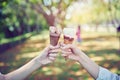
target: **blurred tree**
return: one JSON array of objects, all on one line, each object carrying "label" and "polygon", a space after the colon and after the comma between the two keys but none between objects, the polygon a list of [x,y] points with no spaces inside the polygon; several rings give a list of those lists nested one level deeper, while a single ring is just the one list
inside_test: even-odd
[{"label": "blurred tree", "polygon": [[108,4],[109,18],[111,22],[115,28],[119,26],[120,24],[120,7],[119,3],[120,5],[120,0],[109,0],[108,3],[110,4]]},{"label": "blurred tree", "polygon": [[2,8],[2,10],[0,10],[3,18],[1,18],[1,22],[0,24],[3,26],[0,26],[0,30],[3,32],[4,32],[6,38],[9,38],[24,34],[25,33],[30,32],[36,30],[38,32],[40,32],[41,29],[45,29],[47,26],[47,25],[43,19],[45,19],[40,15],[36,14],[36,12],[31,9],[30,4],[29,5],[26,1],[22,0],[11,0],[13,1],[6,0],[2,0],[0,4],[1,4],[1,8],[0,9]]},{"label": "blurred tree", "polygon": [[96,29],[96,31],[100,23],[101,24],[106,24],[107,29],[109,30],[110,26],[108,26],[112,24],[114,25],[112,26],[117,25],[117,27],[120,22],[120,7],[119,3],[120,5],[120,0],[81,0],[79,4],[81,6],[78,10],[77,7],[75,11],[74,9],[74,12],[70,21],[70,22],[74,22],[76,24],[95,24]]},{"label": "blurred tree", "polygon": [[[56,25],[55,26],[59,25],[62,27],[66,26],[66,21],[65,23],[66,18],[70,13],[68,10],[74,3],[78,1],[79,2],[78,4],[82,3],[86,4],[86,7],[88,8],[84,8],[80,10],[77,10],[82,12],[84,13],[75,15],[75,9],[72,11],[74,12],[73,14],[74,18],[70,18],[72,19],[71,22],[76,22],[81,24],[90,23],[94,24],[93,23],[97,25],[101,23],[110,21],[115,20],[118,22],[118,20],[120,17],[120,7],[119,5],[120,1],[118,0],[110,0],[112,2],[109,2],[109,0],[73,0],[10,0],[2,0],[0,3],[0,15],[2,16],[0,19],[1,22],[0,23],[2,26],[0,26],[0,29],[2,32],[4,27],[7,32],[9,32],[18,35],[19,35],[36,30],[38,31],[36,32],[40,32],[41,28],[47,28],[48,24],[50,26]],[[7,35],[9,34],[5,32],[6,36]],[[112,14],[115,13],[116,13],[116,15]],[[111,13],[111,15],[108,14]]]},{"label": "blurred tree", "polygon": [[[3,25],[3,21],[2,20],[7,16],[2,13],[3,7],[5,4],[3,0],[1,1],[0,2],[0,26],[1,24],[0,28],[0,32],[2,32]],[[7,0],[6,1],[7,3]]]},{"label": "blurred tree", "polygon": [[55,27],[57,23],[58,24],[62,27],[66,26],[65,25],[65,21],[64,23],[65,20],[65,17],[67,13],[67,10],[72,3],[78,0],[41,0],[43,1],[35,0],[28,0],[30,1],[26,0],[27,1],[30,3],[31,3],[33,10],[37,11],[39,14],[42,14],[49,26],[54,26],[55,24]]},{"label": "blurred tree", "polygon": [[86,1],[86,2],[83,0],[83,2],[80,2],[81,4],[80,3],[81,7],[79,10],[78,8],[76,12],[75,10],[74,13],[72,20],[73,19],[77,21],[74,21],[82,24],[87,24],[85,23],[90,24],[96,24],[97,25],[107,21],[108,19],[107,15],[106,17],[107,13],[107,9],[108,11],[107,6],[108,6],[107,3],[103,2],[105,1],[97,0],[89,0],[91,1],[87,0]]},{"label": "blurred tree", "polygon": [[66,1],[62,0],[10,0],[12,1],[8,0],[2,0],[1,4],[2,8],[0,8],[1,9],[2,9],[1,11],[2,17],[5,17],[1,19],[2,23],[0,23],[1,24],[3,25],[0,28],[1,28],[0,30],[4,33],[7,38],[12,37],[13,37],[23,34],[27,32],[31,32],[32,31],[37,30],[37,32],[40,32],[41,29],[43,29],[47,28],[48,25],[51,26],[55,25],[56,27],[56,23],[57,24],[63,27],[65,26],[65,17],[67,13],[66,14],[68,7],[74,2],[78,0],[64,0]]}]

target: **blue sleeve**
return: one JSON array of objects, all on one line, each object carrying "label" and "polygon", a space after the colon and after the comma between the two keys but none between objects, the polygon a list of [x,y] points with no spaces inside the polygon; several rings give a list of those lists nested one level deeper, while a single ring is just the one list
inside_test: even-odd
[{"label": "blue sleeve", "polygon": [[102,67],[100,67],[99,70],[99,74],[97,79],[95,80],[120,80],[120,76],[118,76],[118,75],[113,73],[106,69]]}]

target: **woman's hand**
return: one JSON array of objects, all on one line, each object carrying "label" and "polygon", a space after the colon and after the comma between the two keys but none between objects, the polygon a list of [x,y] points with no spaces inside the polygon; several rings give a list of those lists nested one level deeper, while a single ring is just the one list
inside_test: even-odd
[{"label": "woman's hand", "polygon": [[61,43],[62,56],[66,58],[68,58],[74,60],[79,61],[80,57],[80,53],[83,52],[79,50],[75,45],[71,44],[65,44]]},{"label": "woman's hand", "polygon": [[58,45],[56,46],[49,45],[51,46],[46,47],[42,52],[37,58],[37,61],[40,62],[41,65],[45,65],[49,63],[52,63],[56,58],[57,54],[59,50],[59,46]]}]

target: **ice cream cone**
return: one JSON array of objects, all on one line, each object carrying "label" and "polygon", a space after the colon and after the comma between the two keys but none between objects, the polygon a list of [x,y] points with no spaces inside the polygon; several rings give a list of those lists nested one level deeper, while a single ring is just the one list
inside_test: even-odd
[{"label": "ice cream cone", "polygon": [[51,25],[49,29],[50,33],[50,44],[54,46],[56,46],[59,40],[60,34],[60,33],[57,29],[56,27],[52,26]]},{"label": "ice cream cone", "polygon": [[75,34],[75,29],[70,27],[67,27],[63,29],[64,39],[64,44],[72,44],[74,40]]},{"label": "ice cream cone", "polygon": [[[74,40],[75,34],[75,29],[70,27],[67,27],[63,29],[64,40],[64,44],[72,44]],[[65,60],[67,60],[67,57],[69,56],[65,56]],[[68,51],[72,51],[69,49],[65,50]]]}]

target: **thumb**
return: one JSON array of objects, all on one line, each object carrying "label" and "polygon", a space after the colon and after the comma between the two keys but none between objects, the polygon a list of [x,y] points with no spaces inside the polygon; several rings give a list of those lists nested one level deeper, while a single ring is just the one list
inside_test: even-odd
[{"label": "thumb", "polygon": [[73,48],[72,44],[67,44],[61,47],[63,49],[72,49]]}]

